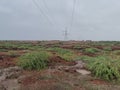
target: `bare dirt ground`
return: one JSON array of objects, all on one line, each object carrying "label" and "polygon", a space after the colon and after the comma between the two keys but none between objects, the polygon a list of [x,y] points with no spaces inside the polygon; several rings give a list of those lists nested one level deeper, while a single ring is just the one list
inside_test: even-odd
[{"label": "bare dirt ground", "polygon": [[[20,69],[22,68],[17,67],[16,62],[16,58],[12,57],[11,57],[5,53],[0,53],[0,68],[1,66],[0,73],[0,81],[1,87],[0,85],[0,90],[17,90],[21,89],[22,90],[26,90],[29,86],[29,90],[34,90],[35,87],[36,89],[43,88],[43,90],[56,90],[58,88],[62,88],[59,90],[63,90],[67,88],[74,88],[74,80],[70,80],[73,78],[72,73],[78,74],[76,73],[76,69],[84,68],[82,62],[76,63],[78,62],[68,62],[57,56],[55,56],[50,59],[49,68],[41,71],[27,71]],[[65,82],[64,80],[65,78]],[[64,84],[65,83],[67,84]]]},{"label": "bare dirt ground", "polygon": [[12,58],[7,56],[3,56],[1,57],[0,58],[1,58],[0,61],[0,68],[4,68],[11,67],[15,66],[15,58]]},{"label": "bare dirt ground", "polygon": [[[68,62],[63,60],[59,57],[57,56],[53,57],[50,59],[49,68],[44,70],[38,71],[30,71],[22,70],[20,67],[16,66],[15,62],[15,58],[11,58],[8,56],[6,56],[4,55],[6,54],[2,54],[0,55],[5,56],[2,60],[3,60],[0,64],[0,65],[2,69],[0,71],[0,90],[86,90],[90,87],[89,83],[93,84],[94,85],[107,85],[109,84],[104,81],[98,80],[96,80],[91,77],[91,73],[85,69],[84,68],[85,63],[84,63],[81,61],[72,62]],[[8,63],[5,63],[6,62]]]},{"label": "bare dirt ground", "polygon": [[[23,70],[22,68],[18,67],[16,63],[17,61],[17,57],[12,57],[7,53],[9,52],[0,52],[0,90],[120,90],[120,87],[116,85],[110,85],[112,84],[106,81],[94,78],[92,76],[91,72],[86,69],[85,66],[86,64],[80,60],[78,61],[73,61],[69,62],[64,60],[58,56],[54,53],[53,53],[54,55],[51,59],[50,57],[49,67],[43,70],[39,71],[33,71]],[[60,47],[70,49],[72,49],[74,44],[79,43],[72,41],[74,42],[65,43],[65,44],[60,46]],[[13,50],[15,51],[20,55],[21,55],[27,52],[24,50]],[[48,41],[47,46],[52,46],[52,45],[57,42],[53,42],[49,43]],[[79,52],[75,54],[82,55],[84,54]],[[119,48],[118,45],[117,47],[113,47],[114,50]],[[88,54],[88,56],[94,56],[94,54]],[[101,46],[96,47],[102,49],[104,48]]]}]

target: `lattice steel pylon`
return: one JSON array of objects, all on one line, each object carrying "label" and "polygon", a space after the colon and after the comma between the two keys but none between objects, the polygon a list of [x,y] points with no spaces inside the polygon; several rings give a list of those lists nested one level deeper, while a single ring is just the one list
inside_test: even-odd
[{"label": "lattice steel pylon", "polygon": [[68,30],[66,26],[64,33],[64,40],[67,41],[68,39]]}]

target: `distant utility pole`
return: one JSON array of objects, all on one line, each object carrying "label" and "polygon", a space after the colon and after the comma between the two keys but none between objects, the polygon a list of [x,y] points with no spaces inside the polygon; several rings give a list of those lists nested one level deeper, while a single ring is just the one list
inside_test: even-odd
[{"label": "distant utility pole", "polygon": [[68,39],[68,30],[66,26],[64,33],[64,40],[67,41]]}]

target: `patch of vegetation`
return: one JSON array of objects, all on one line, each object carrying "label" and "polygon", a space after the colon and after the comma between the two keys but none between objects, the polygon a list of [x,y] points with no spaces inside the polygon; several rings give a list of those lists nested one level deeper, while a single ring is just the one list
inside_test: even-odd
[{"label": "patch of vegetation", "polygon": [[58,55],[59,56],[65,60],[69,61],[74,60],[74,58],[77,56],[74,54],[75,53],[71,51],[71,50],[59,48],[48,48],[49,51],[53,51],[57,53]]},{"label": "patch of vegetation", "polygon": [[120,55],[120,50],[116,50],[118,51],[113,51],[113,54],[118,55]]},{"label": "patch of vegetation", "polygon": [[104,47],[104,50],[107,51],[112,51],[112,48],[110,47]]},{"label": "patch of vegetation", "polygon": [[93,48],[86,48],[86,49],[82,51],[85,53],[90,54],[94,54],[100,51],[99,49]]},{"label": "patch of vegetation", "polygon": [[39,70],[47,67],[49,56],[50,58],[50,53],[49,53],[45,51],[40,51],[42,52],[36,52],[28,53],[20,57],[19,60],[18,65],[20,65],[23,69],[34,70],[32,69]]},{"label": "patch of vegetation", "polygon": [[83,49],[79,44],[76,44],[73,48],[78,50]]},{"label": "patch of vegetation", "polygon": [[10,57],[16,57],[20,56],[18,52],[14,51],[9,51],[8,54]]},{"label": "patch of vegetation", "polygon": [[94,76],[102,79],[110,81],[111,80],[120,80],[120,62],[118,58],[113,58],[109,56],[103,56],[93,57],[95,58],[91,57],[83,56],[85,57],[81,57],[81,59],[85,61],[86,63],[87,61],[87,68],[92,72]]},{"label": "patch of vegetation", "polygon": [[0,49],[0,52],[8,52],[8,50],[4,49]]}]

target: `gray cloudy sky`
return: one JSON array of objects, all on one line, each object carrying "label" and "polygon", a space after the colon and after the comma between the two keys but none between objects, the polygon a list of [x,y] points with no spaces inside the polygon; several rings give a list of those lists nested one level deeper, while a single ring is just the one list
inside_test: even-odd
[{"label": "gray cloudy sky", "polygon": [[[73,1],[75,0],[35,0],[38,4],[40,8],[40,9],[36,7],[32,0],[0,0],[0,40],[50,40],[57,39],[62,40],[63,38],[64,29],[68,26],[69,39],[80,40],[120,40],[120,0],[76,0],[75,10],[73,24],[71,28],[71,23],[73,5]],[[43,12],[39,12],[41,8]]]}]

